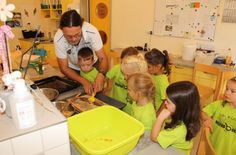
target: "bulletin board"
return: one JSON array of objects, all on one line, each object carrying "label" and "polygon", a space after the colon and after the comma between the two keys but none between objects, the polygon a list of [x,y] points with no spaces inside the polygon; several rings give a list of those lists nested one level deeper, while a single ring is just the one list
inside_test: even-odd
[{"label": "bulletin board", "polygon": [[214,40],[215,28],[218,15],[219,7],[219,0],[155,0],[155,12],[154,31],[153,29],[155,35],[164,36],[168,36],[188,38],[203,40],[212,41]]}]

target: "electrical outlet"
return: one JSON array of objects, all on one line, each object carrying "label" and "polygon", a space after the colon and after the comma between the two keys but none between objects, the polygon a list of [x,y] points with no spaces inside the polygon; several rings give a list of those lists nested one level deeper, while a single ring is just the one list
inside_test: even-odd
[{"label": "electrical outlet", "polygon": [[147,34],[152,35],[153,33],[152,29],[151,31],[147,31]]}]

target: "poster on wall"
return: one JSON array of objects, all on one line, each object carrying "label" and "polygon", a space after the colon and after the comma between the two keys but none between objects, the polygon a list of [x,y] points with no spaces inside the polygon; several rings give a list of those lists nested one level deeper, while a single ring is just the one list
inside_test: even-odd
[{"label": "poster on wall", "polygon": [[13,18],[12,19],[8,19],[6,22],[6,24],[10,26],[11,27],[22,27],[22,17],[20,12],[12,12],[13,14]]},{"label": "poster on wall", "polygon": [[219,0],[162,0],[156,0],[155,12],[154,31],[154,35],[164,36],[168,36],[188,38],[195,39],[203,40],[212,41],[214,40],[215,28],[218,15],[219,7]]}]

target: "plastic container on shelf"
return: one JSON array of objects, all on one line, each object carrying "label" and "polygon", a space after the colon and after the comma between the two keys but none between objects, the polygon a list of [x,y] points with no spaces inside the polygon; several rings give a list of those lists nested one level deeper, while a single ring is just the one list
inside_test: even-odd
[{"label": "plastic container on shelf", "polygon": [[68,125],[70,137],[72,142],[82,155],[116,155],[126,154],[134,148],[138,141],[140,137],[144,132],[144,128],[143,124],[127,114],[116,108],[111,106],[104,106],[106,105],[90,110],[73,116],[68,118]]},{"label": "plastic container on shelf", "polygon": [[196,54],[196,50],[197,46],[195,43],[184,43],[184,48],[183,52],[182,57],[183,60],[192,61],[194,60]]},{"label": "plastic container on shelf", "polygon": [[232,61],[232,53],[230,47],[227,51],[225,59],[225,65],[230,66]]},{"label": "plastic container on shelf", "polygon": [[21,79],[17,79],[14,83],[14,87],[13,92],[10,96],[10,100],[9,101],[10,104],[12,117],[15,124],[18,129],[25,129],[33,126],[37,123],[36,119],[35,110],[35,101],[32,95],[29,91],[27,87],[26,88],[25,80]]}]

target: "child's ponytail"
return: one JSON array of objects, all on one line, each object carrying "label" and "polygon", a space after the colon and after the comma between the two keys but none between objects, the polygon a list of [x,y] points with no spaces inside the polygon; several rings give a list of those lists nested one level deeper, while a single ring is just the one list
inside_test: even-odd
[{"label": "child's ponytail", "polygon": [[169,75],[170,73],[169,59],[169,56],[168,51],[165,50],[162,52],[164,56],[164,64],[163,65],[165,69],[165,74]]}]

